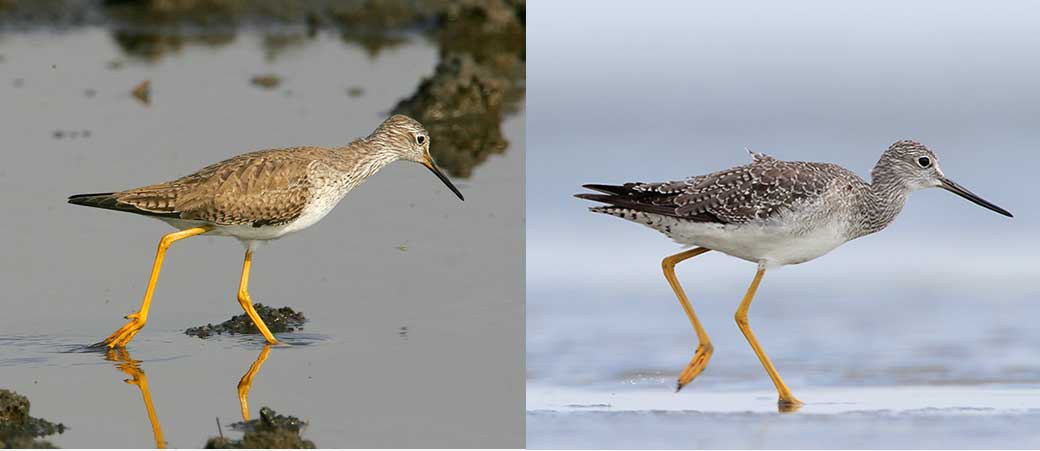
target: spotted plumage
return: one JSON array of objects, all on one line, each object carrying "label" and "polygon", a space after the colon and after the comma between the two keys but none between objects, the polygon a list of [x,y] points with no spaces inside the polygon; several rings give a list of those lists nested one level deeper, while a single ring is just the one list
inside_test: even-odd
[{"label": "spotted plumage", "polygon": [[[868,183],[851,171],[834,164],[782,160],[760,153],[752,153],[752,163],[678,181],[613,185],[590,184],[584,186],[603,194],[580,194],[576,197],[608,204],[589,209],[646,225],[685,245],[703,246],[767,266],[801,263],[823,255],[844,242],[881,230],[893,221],[904,205],[908,194],[915,189],[941,185],[937,177],[942,177],[935,155],[922,144],[912,141],[898,141],[885,152],[872,173],[872,181]],[[921,167],[918,158],[927,158],[930,164]]]},{"label": "spotted plumage", "polygon": [[986,201],[945,177],[934,154],[920,143],[906,140],[894,143],[884,152],[872,171],[869,183],[840,166],[824,163],[782,161],[762,154],[753,154],[749,164],[683,180],[657,183],[628,183],[621,185],[583,185],[601,194],[582,193],[576,197],[607,204],[590,208],[594,212],[608,214],[645,225],[663,233],[685,246],[697,246],[662,259],[663,272],[697,334],[698,345],[693,357],[678,377],[677,391],[705,370],[714,348],[675,274],[675,264],[710,251],[716,251],[759,264],[758,269],[735,315],[735,320],[776,387],[780,411],[796,410],[801,404],[784,382],[754,336],[748,321],[748,310],[763,275],[770,268],[809,261],[825,254],[847,241],[881,230],[893,221],[903,207],[910,192],[928,187],[941,187],[984,207],[1010,217],[1011,213]]},{"label": "spotted plumage", "polygon": [[[709,222],[727,224],[740,224],[769,218],[780,214],[783,209],[796,204],[811,201],[823,195],[832,184],[863,185],[862,181],[854,174],[836,165],[824,163],[790,162],[778,160],[767,155],[755,153],[753,163],[683,180],[658,183],[629,183],[618,187],[588,184],[588,188],[604,191],[608,196],[583,196],[589,199],[607,201],[618,206],[627,206],[646,213],[654,213],[699,222]],[[598,211],[610,207],[597,207]]]}]

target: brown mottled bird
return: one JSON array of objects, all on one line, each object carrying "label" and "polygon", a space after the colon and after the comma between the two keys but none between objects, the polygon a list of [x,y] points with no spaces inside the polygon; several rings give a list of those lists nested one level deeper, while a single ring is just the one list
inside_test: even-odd
[{"label": "brown mottled bird", "polygon": [[254,309],[247,289],[253,251],[258,242],[276,239],[315,224],[331,211],[347,193],[388,164],[398,160],[413,161],[426,166],[462,200],[462,194],[438,168],[429,152],[430,140],[428,133],[420,123],[404,115],[393,115],[369,135],[340,148],[304,147],[264,150],[243,154],[209,166],[173,181],[117,192],[72,195],[68,200],[72,204],[136,213],[161,220],[180,230],[166,235],[161,239],[141,309],[127,316],[130,321],[98,345],[124,348],[145,325],[152,297],[165,252],[174,241],[203,234],[237,237],[247,246],[238,296],[239,303],[269,343],[278,342]]}]

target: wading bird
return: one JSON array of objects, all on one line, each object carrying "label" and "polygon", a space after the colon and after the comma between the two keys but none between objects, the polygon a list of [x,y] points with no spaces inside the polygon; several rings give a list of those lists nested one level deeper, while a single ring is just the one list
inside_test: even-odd
[{"label": "wading bird", "polygon": [[694,356],[678,378],[677,392],[703,371],[713,353],[711,341],[697,317],[674,273],[675,264],[712,250],[758,264],[758,269],[735,315],[737,324],[777,388],[781,409],[802,405],[783,381],[750,329],[747,317],[748,310],[764,273],[769,269],[806,262],[826,254],[845,242],[882,230],[900,213],[911,191],[938,186],[1009,218],[1011,213],[981,198],[945,176],[934,153],[918,142],[905,140],[894,143],[883,154],[871,172],[872,179],[869,184],[849,170],[833,164],[782,161],[760,153],[752,153],[752,163],[684,180],[658,183],[628,183],[620,186],[591,184],[583,186],[603,194],[579,194],[575,197],[608,204],[589,208],[594,212],[608,214],[642,224],[661,232],[682,245],[696,247],[665,258],[662,263],[664,274],[695,330],[699,343]]},{"label": "wading bird", "polygon": [[460,200],[464,197],[435,164],[430,152],[429,134],[420,123],[404,115],[394,115],[385,121],[371,134],[340,148],[300,147],[257,151],[236,156],[172,181],[118,192],[72,195],[67,201],[73,204],[140,214],[164,221],[179,230],[162,237],[140,310],[127,316],[130,321],[99,344],[110,348],[125,347],[145,325],[154,291],[166,250],[176,241],[203,234],[235,237],[247,245],[238,295],[239,303],[268,342],[278,343],[253,307],[248,291],[249,275],[253,252],[258,242],[272,240],[311,227],[330,212],[347,193],[388,164],[398,160],[412,161],[427,166]]}]

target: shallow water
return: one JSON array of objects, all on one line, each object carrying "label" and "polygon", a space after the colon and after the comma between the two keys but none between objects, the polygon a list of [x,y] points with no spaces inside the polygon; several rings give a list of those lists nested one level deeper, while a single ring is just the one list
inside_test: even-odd
[{"label": "shallow water", "polygon": [[[6,213],[0,231],[7,238],[0,261],[0,283],[4,288],[0,321],[0,385],[30,397],[33,415],[66,424],[67,432],[46,439],[61,447],[151,447],[157,440],[139,387],[123,382],[143,372],[163,441],[169,447],[199,447],[218,433],[218,418],[226,436],[237,435],[226,426],[241,419],[237,384],[264,350],[260,336],[196,338],[182,334],[188,327],[223,321],[241,312],[235,297],[243,250],[235,240],[206,237],[178,242],[168,253],[147,326],[134,340],[122,360],[96,352],[71,352],[103,338],[124,323],[122,316],[138,308],[159,237],[171,229],[147,218],[66,205],[68,194],[122,189],[167,180],[244,151],[296,145],[341,145],[372,130],[431,73],[438,60],[437,47],[420,35],[404,35],[404,42],[376,53],[327,31],[272,51],[269,38],[248,29],[218,42],[183,42],[152,59],[127,55],[104,27],[0,34],[0,127],[5,149],[0,158],[0,203]],[[289,345],[274,347],[255,376],[247,401],[253,418],[263,405],[309,422],[303,436],[322,447],[412,447],[522,446],[523,428],[523,212],[524,113],[520,111],[502,124],[510,147],[474,168],[472,178],[455,180],[467,199],[463,204],[420,165],[392,164],[349,195],[327,218],[310,229],[258,249],[249,286],[255,302],[295,308],[310,319],[302,331],[279,336]],[[130,96],[130,89],[144,79],[151,79],[151,105],[144,105]],[[279,74],[282,84],[270,91],[250,84],[253,75]]]},{"label": "shallow water", "polygon": [[1040,434],[1031,425],[1040,419],[1040,386],[1029,387],[913,386],[803,390],[800,395],[807,403],[796,413],[778,414],[775,410],[775,392],[694,392],[676,396],[666,390],[644,389],[625,389],[610,393],[530,387],[528,394],[528,448],[539,448],[752,449],[859,448],[877,449],[900,448],[960,449],[981,448],[1034,448],[1040,444]]}]

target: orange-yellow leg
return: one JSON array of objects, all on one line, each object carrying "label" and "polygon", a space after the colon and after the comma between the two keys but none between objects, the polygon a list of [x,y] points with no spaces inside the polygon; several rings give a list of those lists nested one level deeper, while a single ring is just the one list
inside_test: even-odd
[{"label": "orange-yellow leg", "polygon": [[243,421],[249,421],[248,395],[251,389],[253,379],[260,370],[262,366],[268,357],[271,347],[270,345],[265,345],[260,354],[240,380],[238,386],[238,393]]},{"label": "orange-yellow leg", "polygon": [[797,399],[783,381],[751,330],[747,317],[749,308],[764,273],[765,269],[759,268],[752,282],[735,315],[737,324],[758,357],[772,381],[775,385],[779,395],[779,403],[781,411],[788,411],[795,410],[803,403]]},{"label": "orange-yellow leg", "polygon": [[664,274],[676,295],[691,323],[697,335],[698,341],[698,346],[692,359],[679,376],[677,384],[676,391],[680,390],[704,370],[713,353],[713,347],[707,334],[696,315],[675,275],[674,268],[677,263],[710,251],[710,249],[698,247],[665,258],[662,262],[662,266]]},{"label": "orange-yellow leg", "polygon": [[265,338],[268,344],[277,344],[278,342],[254,308],[248,292],[248,285],[251,266],[252,254],[252,249],[247,249],[245,256],[238,295],[238,300],[241,306]]},{"label": "orange-yellow leg", "polygon": [[164,449],[166,444],[164,440],[162,431],[152,401],[146,375],[139,367],[140,362],[132,359],[129,354],[123,347],[119,349],[111,349],[107,351],[106,359],[113,361],[122,362],[116,367],[132,378],[124,380],[124,382],[135,385],[140,389],[147,413],[153,432],[156,447],[160,449]]},{"label": "orange-yellow leg", "polygon": [[160,241],[151,274],[142,305],[139,311],[126,316],[130,321],[107,338],[103,342],[108,348],[125,347],[146,324],[151,301],[160,272],[166,251],[176,241],[208,232],[212,227],[205,226],[187,229],[165,235]]}]

